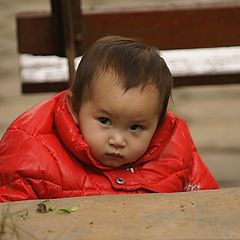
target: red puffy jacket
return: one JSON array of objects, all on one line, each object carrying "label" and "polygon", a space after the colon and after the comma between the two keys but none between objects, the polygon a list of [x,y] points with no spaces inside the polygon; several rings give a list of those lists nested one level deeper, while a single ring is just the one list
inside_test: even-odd
[{"label": "red puffy jacket", "polygon": [[104,166],[93,158],[87,145],[68,111],[66,104],[66,92],[62,92],[30,109],[15,120],[6,131],[0,143],[0,201],[8,201],[32,199],[43,199],[69,197],[106,194],[141,193],[157,192],[161,193],[207,189],[214,189],[218,187],[216,182],[200,158],[195,147],[186,124],[179,117],[169,112],[164,122],[156,131],[146,153],[129,168],[113,168]]}]

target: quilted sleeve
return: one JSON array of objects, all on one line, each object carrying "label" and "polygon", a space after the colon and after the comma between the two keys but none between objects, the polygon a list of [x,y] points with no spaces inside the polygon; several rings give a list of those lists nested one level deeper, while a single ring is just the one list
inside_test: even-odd
[{"label": "quilted sleeve", "polygon": [[19,178],[17,181],[9,183],[6,183],[2,182],[0,188],[0,202],[14,201],[23,200],[34,199],[38,199],[31,186],[27,184],[24,183],[24,179],[23,178]]},{"label": "quilted sleeve", "polygon": [[48,180],[48,176],[51,169],[51,165],[53,162],[51,155],[36,136],[31,136],[24,131],[19,129],[9,129],[4,135],[0,143],[0,202],[11,201],[34,199],[47,198],[51,192],[51,188],[57,190],[58,186],[52,182]]}]

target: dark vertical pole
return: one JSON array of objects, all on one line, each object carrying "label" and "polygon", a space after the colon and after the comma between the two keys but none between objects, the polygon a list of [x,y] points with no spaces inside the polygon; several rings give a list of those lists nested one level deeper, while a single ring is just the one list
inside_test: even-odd
[{"label": "dark vertical pole", "polygon": [[74,32],[73,5],[73,0],[61,0],[62,7],[63,31],[65,46],[65,53],[68,60],[69,80],[69,86],[73,83],[75,75],[75,73],[74,60],[76,55],[75,42]]},{"label": "dark vertical pole", "polygon": [[60,56],[65,57],[65,45],[63,31],[63,25],[62,12],[62,8],[61,1],[57,0],[51,0],[51,19],[52,31],[54,42],[54,44],[57,50],[57,55]]},{"label": "dark vertical pole", "polygon": [[[76,50],[81,44],[81,7],[80,0],[51,0],[52,6],[52,11],[55,16],[55,20],[53,19],[54,25],[57,26],[55,30],[60,32],[56,35],[60,35],[63,42],[63,48],[64,54],[67,58],[68,62],[69,82],[69,87],[73,83],[75,76],[75,71],[74,60],[77,55],[77,51]],[[56,21],[57,18],[57,23]]]}]

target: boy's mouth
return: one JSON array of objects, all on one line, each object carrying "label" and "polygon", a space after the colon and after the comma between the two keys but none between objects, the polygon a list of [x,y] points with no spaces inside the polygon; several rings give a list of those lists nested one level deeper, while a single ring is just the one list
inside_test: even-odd
[{"label": "boy's mouth", "polygon": [[116,158],[123,158],[123,155],[122,155],[118,153],[107,153],[107,157],[108,156]]}]

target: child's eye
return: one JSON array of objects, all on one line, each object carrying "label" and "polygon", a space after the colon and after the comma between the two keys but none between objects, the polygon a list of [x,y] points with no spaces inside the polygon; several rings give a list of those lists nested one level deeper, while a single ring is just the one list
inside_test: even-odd
[{"label": "child's eye", "polygon": [[131,131],[136,132],[144,130],[143,129],[143,127],[137,124],[135,124],[131,126],[130,129]]},{"label": "child's eye", "polygon": [[110,119],[103,117],[101,117],[98,119],[101,124],[110,126],[111,124],[111,123]]}]

